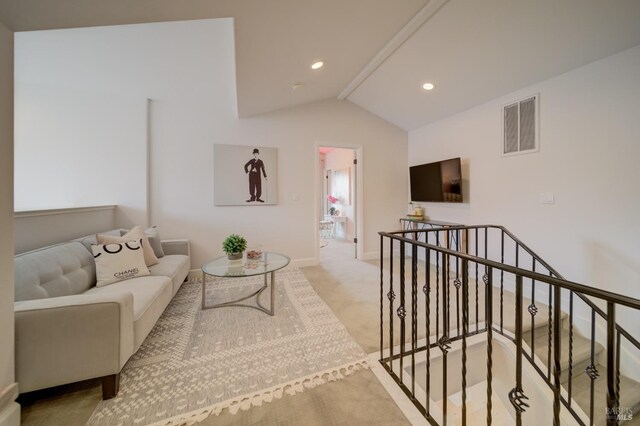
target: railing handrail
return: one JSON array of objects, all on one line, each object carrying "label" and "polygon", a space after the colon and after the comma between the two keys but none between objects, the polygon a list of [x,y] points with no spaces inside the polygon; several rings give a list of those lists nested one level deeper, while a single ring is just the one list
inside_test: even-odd
[{"label": "railing handrail", "polygon": [[[497,225],[444,225],[427,229],[380,232],[380,362],[431,424],[438,424],[428,411],[432,400],[429,396],[429,349],[438,346],[442,352],[442,395],[447,395],[447,355],[454,340],[461,339],[462,417],[464,423],[467,417],[466,407],[467,367],[466,339],[469,335],[469,277],[471,273],[470,263],[475,264],[475,294],[476,332],[487,332],[487,424],[491,424],[492,369],[493,289],[494,279],[499,278],[500,302],[499,312],[500,317],[498,333],[503,335],[503,297],[505,273],[515,278],[515,335],[512,339],[516,349],[515,386],[507,393],[515,411],[517,425],[522,423],[522,413],[529,407],[528,398],[523,389],[522,359],[526,358],[553,392],[553,424],[560,424],[562,405],[581,425],[585,425],[580,409],[572,407],[572,369],[574,294],[590,308],[591,324],[591,349],[585,373],[591,381],[588,417],[592,424],[595,417],[594,382],[599,375],[596,358],[596,313],[606,320],[606,393],[607,425],[619,424],[612,414],[617,413],[620,406],[621,342],[623,338],[640,349],[640,343],[616,322],[616,305],[640,310],[640,299],[567,280],[505,228]],[[535,292],[537,282],[548,287],[548,329],[546,374],[536,363],[534,347],[535,316],[537,312]],[[430,297],[432,285],[431,261],[435,261],[436,342],[428,338],[425,347],[416,348],[418,320],[417,293],[424,292],[426,335],[431,337],[430,316]],[[562,367],[562,289],[569,295],[568,356],[568,381],[567,396],[563,395],[561,378],[566,367]],[[390,357],[384,358],[382,351],[384,340],[384,239],[389,239],[389,329]],[[426,404],[422,405],[422,397],[416,398],[415,353],[426,349]],[[530,347],[523,351],[525,315],[523,279],[531,279],[531,303],[526,310],[531,315]],[[480,267],[484,267],[485,323],[483,330],[478,329],[479,290]],[[400,251],[399,266],[400,292],[397,308],[394,312],[393,266],[398,242]],[[411,249],[410,300],[406,300],[405,257],[407,244]],[[393,357],[393,318],[399,317],[400,353]],[[425,281],[424,286],[418,279],[418,247],[425,249]],[[411,361],[411,386],[403,381],[403,359]],[[405,349],[406,316],[410,322],[412,337],[412,349]],[[439,306],[441,293],[442,335],[438,332]],[[489,236],[494,237],[499,232],[499,245],[489,244]],[[447,403],[442,408],[442,421],[447,424]],[[515,259],[508,255],[505,260],[505,249],[510,250],[515,247]],[[397,357],[401,374],[396,374],[393,363]],[[460,320],[460,295],[462,291],[462,330]],[[456,330],[457,337],[450,338],[448,330]],[[451,328],[452,313],[458,327]],[[596,303],[606,302],[606,309],[599,308]],[[484,250],[479,251],[479,244],[484,240]],[[436,239],[430,238],[429,232],[434,232]],[[475,242],[475,252],[470,242]]]},{"label": "railing handrail", "polygon": [[[584,294],[589,295],[610,302],[640,310],[640,299],[630,297],[564,279],[546,275],[472,255],[422,242],[414,239],[413,240],[397,234],[420,232],[451,231],[452,228],[434,228],[429,230],[380,232],[379,235],[407,243],[417,245],[421,247],[464,259],[472,262],[490,267],[524,277],[554,285],[573,292],[579,295]],[[503,230],[504,228],[500,226],[489,225],[488,227],[495,227]],[[467,227],[452,227],[455,230],[465,229]],[[553,274],[558,275],[552,270],[543,265],[546,268]],[[472,229],[476,227],[468,227],[468,229]]]},{"label": "railing handrail", "polygon": [[452,226],[417,230],[403,230],[390,232],[391,234],[406,233],[412,233],[433,232],[450,230],[462,230],[479,229],[492,228],[501,230],[513,240],[517,244],[534,258],[540,265],[544,267],[558,278],[565,279],[562,275],[553,268],[537,254],[506,228],[500,225],[456,225]]},{"label": "railing handrail", "polygon": [[[534,260],[558,278],[567,281],[561,274],[552,267],[537,254],[507,229],[503,226],[499,225],[452,225],[435,228],[412,230],[404,230],[389,232],[389,234],[423,233],[447,231],[458,230],[482,229],[491,228],[500,230],[510,237],[516,244],[532,256]],[[603,319],[607,317],[606,313],[591,300],[580,292],[576,292],[576,295]],[[631,344],[640,350],[640,342],[621,326],[617,322],[615,327]],[[592,288],[594,287],[586,286]]]}]

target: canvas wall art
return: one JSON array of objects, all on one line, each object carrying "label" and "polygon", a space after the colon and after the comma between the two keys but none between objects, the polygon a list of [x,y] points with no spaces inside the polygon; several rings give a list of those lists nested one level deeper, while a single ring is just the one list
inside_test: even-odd
[{"label": "canvas wall art", "polygon": [[214,144],[214,205],[219,206],[232,206],[245,205],[249,206],[264,205],[274,205],[278,203],[277,180],[277,148],[253,146]]}]

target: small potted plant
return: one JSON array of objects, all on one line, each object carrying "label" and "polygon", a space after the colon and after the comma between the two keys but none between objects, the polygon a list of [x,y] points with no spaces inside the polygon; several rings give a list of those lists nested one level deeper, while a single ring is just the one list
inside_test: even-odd
[{"label": "small potted plant", "polygon": [[242,258],[243,253],[247,246],[247,242],[245,238],[236,234],[232,234],[225,239],[222,244],[223,251],[227,254],[229,260],[237,260]]}]

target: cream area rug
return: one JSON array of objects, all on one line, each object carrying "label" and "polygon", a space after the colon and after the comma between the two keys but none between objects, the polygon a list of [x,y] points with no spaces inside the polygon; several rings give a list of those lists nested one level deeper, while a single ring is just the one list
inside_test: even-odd
[{"label": "cream area rug", "polygon": [[[201,282],[185,282],[138,351],[122,369],[119,395],[113,399],[100,402],[89,421],[89,425],[173,425],[194,424],[227,408],[232,414],[286,395],[291,395],[327,382],[337,380],[361,368],[367,368],[366,355],[329,308],[319,297],[299,269],[291,268],[276,272],[276,286],[275,317],[253,309],[236,307],[201,310]],[[207,283],[207,305],[231,300],[259,288],[264,278],[260,276]],[[261,296],[261,304],[269,306],[269,288]]]}]

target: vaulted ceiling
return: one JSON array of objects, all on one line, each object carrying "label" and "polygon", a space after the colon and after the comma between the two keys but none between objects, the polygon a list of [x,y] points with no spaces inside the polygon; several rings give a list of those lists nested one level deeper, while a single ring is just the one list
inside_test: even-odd
[{"label": "vaulted ceiling", "polygon": [[[346,98],[408,131],[546,79],[640,44],[640,1],[634,0],[534,0],[449,0],[359,86]],[[420,88],[424,82],[432,82],[436,87],[430,93]]]},{"label": "vaulted ceiling", "polygon": [[[406,130],[411,130],[526,86],[640,44],[640,1],[636,0],[483,0],[281,0],[192,0],[185,2],[170,0],[0,0],[0,21],[17,31],[228,17],[234,17],[238,115],[245,117],[325,99],[339,97],[351,101]],[[316,71],[310,69],[311,62],[321,59],[326,66]],[[420,86],[427,81],[435,83],[436,89],[426,93]],[[294,90],[294,83],[302,83]]]}]

